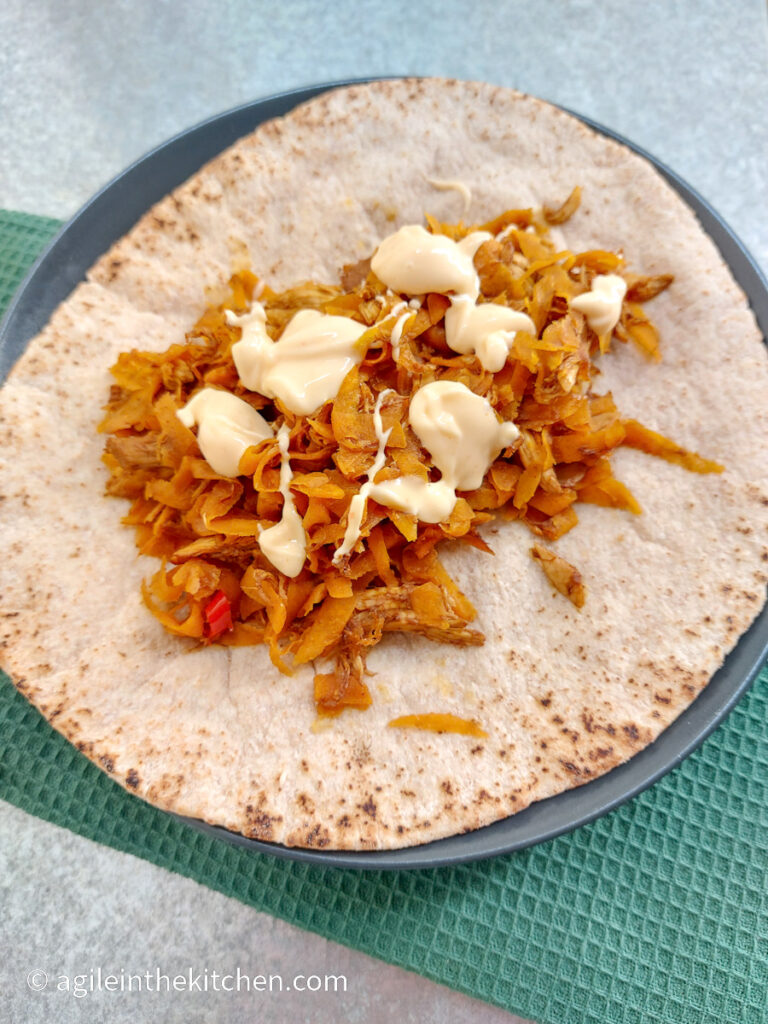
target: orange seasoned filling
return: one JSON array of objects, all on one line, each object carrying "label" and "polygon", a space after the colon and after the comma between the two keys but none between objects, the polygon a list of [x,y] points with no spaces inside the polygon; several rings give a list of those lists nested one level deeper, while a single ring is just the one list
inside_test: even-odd
[{"label": "orange seasoned filling", "polygon": [[441,733],[453,733],[481,738],[489,736],[476,721],[471,719],[464,719],[449,713],[423,713],[403,716],[389,722],[388,726],[392,728],[410,728]]},{"label": "orange seasoned filling", "polygon": [[[414,633],[441,644],[481,645],[485,636],[469,626],[477,611],[442,566],[437,551],[446,540],[471,545],[480,557],[491,550],[477,529],[497,517],[521,520],[538,539],[531,553],[557,589],[580,608],[588,597],[577,570],[540,543],[555,541],[578,524],[577,506],[584,502],[640,513],[639,501],[612,475],[611,454],[624,444],[700,472],[721,472],[718,465],[623,417],[610,394],[594,390],[597,361],[615,339],[634,342],[644,355],[659,359],[658,334],[640,305],[670,285],[672,277],[631,275],[615,253],[557,251],[548,237],[548,223],[564,222],[579,205],[578,188],[560,207],[543,211],[510,210],[484,225],[442,224],[427,217],[429,233],[460,243],[479,230],[488,233],[470,256],[478,284],[477,309],[489,303],[505,309],[503,322],[530,325],[502,335],[509,350],[457,351],[449,346],[445,320],[457,297],[449,290],[414,296],[389,289],[365,261],[344,268],[339,285],[304,284],[278,294],[246,270],[232,276],[225,300],[208,308],[181,342],[161,353],[132,350],[121,355],[112,370],[114,381],[101,430],[109,435],[103,457],[110,474],[107,492],[133,502],[123,522],[135,528],[138,549],[163,563],[142,591],[146,606],[170,632],[208,644],[265,644],[279,671],[290,673],[292,666],[318,662],[313,694],[320,714],[367,708],[372,699],[365,682],[367,653],[388,633]],[[299,310],[348,320],[351,360],[334,396],[309,413],[293,412],[277,388],[272,397],[244,386],[231,350],[244,337],[246,315],[256,309],[256,296],[265,313],[260,328],[265,346],[278,341]],[[450,510],[440,522],[425,521],[407,508],[385,503],[404,477],[414,494],[434,490],[444,475],[408,416],[415,394],[436,382],[451,382],[484,400],[498,424],[497,451],[477,487],[448,493]],[[249,407],[234,404],[247,428],[235,457],[236,475],[223,475],[203,453],[202,431],[184,424],[177,413],[205,388],[223,390]],[[278,540],[289,511],[294,545],[290,571],[278,568],[263,533]],[[423,715],[390,724],[456,731],[445,715]],[[616,321],[608,330],[600,302],[615,305]]]}]

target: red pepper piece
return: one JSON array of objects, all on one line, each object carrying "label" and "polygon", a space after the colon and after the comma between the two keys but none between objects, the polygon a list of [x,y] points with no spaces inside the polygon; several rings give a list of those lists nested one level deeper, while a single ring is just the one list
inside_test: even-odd
[{"label": "red pepper piece", "polygon": [[204,616],[206,624],[205,631],[207,637],[213,639],[233,627],[230,602],[223,590],[218,590],[204,607]]}]

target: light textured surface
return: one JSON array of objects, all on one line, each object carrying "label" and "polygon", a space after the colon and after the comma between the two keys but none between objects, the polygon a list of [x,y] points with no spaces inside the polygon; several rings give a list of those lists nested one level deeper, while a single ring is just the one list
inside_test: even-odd
[{"label": "light textured surface", "polygon": [[[300,931],[245,904],[136,858],[96,845],[72,833],[32,818],[0,801],[0,874],[2,974],[0,1020],[24,1023],[163,1020],[164,1024],[185,1024],[216,1020],[236,1024],[254,1021],[311,1021],[315,1024],[368,1024],[392,1019],[393,1006],[401,1024],[460,1024],[481,1017],[488,1024],[515,1024],[511,1015],[333,942]],[[86,988],[101,975],[150,975],[150,985],[158,985],[157,975],[192,977],[209,990],[168,992],[161,977],[158,991],[96,991],[74,996],[75,978]],[[280,977],[268,991],[223,991],[236,985],[237,970],[248,976]],[[32,971],[45,971],[48,983],[41,991],[31,991],[26,981]],[[31,892],[49,907],[44,916],[29,912]],[[299,986],[316,985],[315,975],[327,991],[297,991],[294,982],[297,975]],[[65,976],[72,991],[63,990]]]},{"label": "light textured surface", "polygon": [[301,0],[243,4],[234,2],[123,0],[101,6],[81,0],[4,0],[0,14],[0,64],[4,73],[0,96],[0,194],[3,206],[64,218],[122,168],[167,137],[221,110],[271,93],[323,81],[394,74],[445,75],[509,85],[576,110],[626,135],[674,168],[715,205],[758,256],[768,260],[768,226],[757,212],[767,199],[768,124],[764,115],[768,73],[765,5],[759,0],[682,2],[621,0],[605,5],[591,0],[554,0],[533,6],[528,0],[479,0],[470,7],[459,0],[379,3],[338,0],[331,8]]},{"label": "light textured surface", "polygon": [[[765,98],[768,91],[765,4],[756,0],[726,6],[716,0],[625,2],[477,3],[468,22],[464,3],[335,4],[332,11],[312,3],[238,4],[124,2],[101,6],[86,2],[6,0],[0,11],[0,203],[65,218],[99,186],[151,146],[203,117],[280,89],[349,76],[410,73],[445,74],[509,84],[573,108],[627,135],[667,162],[708,198],[768,268],[767,173]],[[435,938],[419,969],[458,985],[471,985],[473,962],[489,960],[484,997],[537,1012],[541,1020],[585,1022],[588,1001],[600,1021],[763,1021],[767,979],[760,972],[768,957],[765,790],[768,755],[760,724],[764,703],[750,711],[757,692],[697,758],[624,812],[578,834],[575,848],[561,841],[472,873],[491,898],[488,906],[470,895],[471,908],[484,916],[473,944],[436,932],[438,922],[456,920],[452,892],[467,885],[467,873],[438,872],[429,917]],[[19,849],[44,848],[31,874],[10,873],[42,953],[57,961],[59,930],[34,929],[34,921],[68,922],[87,934],[116,885],[130,891],[137,862],[121,858],[113,876],[91,870],[87,904],[74,904],[54,865],[67,856],[67,839],[57,830],[18,813],[1,825]],[[122,934],[146,935],[151,948],[161,948],[167,920],[128,898],[121,907],[127,932],[108,927],[103,934],[105,958],[118,964]],[[382,906],[425,908],[417,875],[386,883]],[[197,952],[214,951],[221,924],[219,910],[195,901]],[[557,898],[558,869],[568,862],[584,879],[582,892],[543,903],[547,891]],[[323,940],[293,929],[297,961],[311,961]],[[270,943],[271,927],[246,907],[255,945]],[[155,1003],[132,1003],[131,1020],[158,1019]],[[628,862],[634,842],[656,836],[653,852]],[[21,996],[11,1019],[34,1019],[36,1005]],[[736,794],[731,787],[746,763],[759,775]],[[172,900],[184,882],[163,873],[162,893]],[[421,980],[401,974],[400,1000],[408,999]],[[693,961],[675,954],[680,939],[696,951]],[[71,1019],[93,1019],[87,1005],[69,1010]],[[374,951],[394,959],[391,934]],[[612,923],[587,930],[591,920],[611,911]],[[3,998],[19,980],[2,973]],[[35,801],[25,803],[34,814],[51,813]],[[535,941],[544,931],[549,937],[546,952]],[[720,792],[730,813],[712,804]],[[86,872],[93,853],[79,851]],[[284,1020],[279,1008],[262,1019]],[[2,962],[11,947],[5,933]]]}]

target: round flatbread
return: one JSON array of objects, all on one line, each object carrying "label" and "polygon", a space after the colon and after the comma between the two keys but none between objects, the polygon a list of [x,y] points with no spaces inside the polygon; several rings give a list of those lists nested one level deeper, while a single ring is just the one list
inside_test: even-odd
[{"label": "round flatbread", "polygon": [[[689,209],[645,160],[545,102],[490,85],[431,79],[378,82],[327,93],[241,140],[159,204],[107,253],[29,346],[0,394],[4,444],[0,474],[4,545],[0,582],[4,664],[18,686],[55,727],[124,786],[158,806],[263,839],[298,846],[355,849],[402,847],[477,828],[602,774],[647,745],[693,700],[762,607],[766,578],[768,370],[765,349],[744,296]],[[233,271],[247,262],[276,289],[302,280],[337,281],[341,265],[366,256],[399,224],[422,222],[425,210],[449,222],[463,214],[460,193],[435,190],[427,178],[458,179],[472,190],[468,220],[480,222],[508,208],[558,203],[579,183],[585,197],[577,214],[560,229],[569,249],[622,249],[632,271],[673,274],[676,281],[648,310],[661,333],[663,362],[650,364],[629,345],[603,360],[600,390],[612,390],[621,412],[727,466],[722,476],[701,476],[626,448],[614,455],[614,471],[641,502],[643,515],[580,505],[580,523],[555,549],[581,570],[590,596],[580,612],[556,594],[530,556],[531,534],[519,523],[496,522],[484,530],[493,558],[467,547],[443,548],[445,565],[475,606],[487,642],[480,648],[448,649],[416,637],[388,636],[368,657],[373,708],[317,723],[309,665],[287,678],[272,668],[265,648],[200,647],[167,633],[141,604],[140,585],[158,563],[136,555],[133,532],[120,524],[121,502],[104,497],[103,436],[95,432],[110,385],[108,368],[123,349],[164,349],[182,337]],[[488,738],[386,728],[398,716],[440,711],[481,721]]]}]

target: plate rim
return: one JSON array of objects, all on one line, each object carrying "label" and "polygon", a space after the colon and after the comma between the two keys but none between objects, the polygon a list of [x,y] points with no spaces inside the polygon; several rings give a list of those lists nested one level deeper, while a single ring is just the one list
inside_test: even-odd
[{"label": "plate rim", "polygon": [[[753,684],[768,653],[768,607],[767,603],[701,693],[650,745],[597,779],[537,802],[517,814],[475,830],[396,850],[315,850],[266,842],[172,812],[164,812],[200,831],[250,851],[324,867],[338,867],[375,870],[442,867],[497,857],[543,843],[595,821],[647,790],[694,752],[729,714]],[[268,95],[209,117],[150,149],[98,190],[57,232],[32,265],[11,300],[0,325],[0,384],[29,342],[48,321],[56,307],[75,288],[98,257],[129,230],[150,207],[225,148],[267,121],[286,113],[325,91],[383,80],[379,78],[357,78],[305,86]],[[757,262],[726,222],[685,180],[647,151],[616,132],[571,109],[546,101],[646,159],[667,181],[695,215],[743,291],[764,336],[768,338],[768,284]],[[143,189],[148,167],[164,171],[151,179],[153,187]],[[106,217],[118,205],[121,214]]]}]

